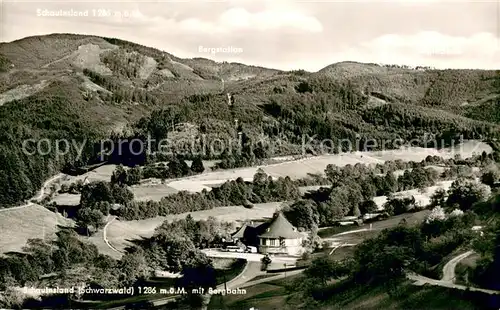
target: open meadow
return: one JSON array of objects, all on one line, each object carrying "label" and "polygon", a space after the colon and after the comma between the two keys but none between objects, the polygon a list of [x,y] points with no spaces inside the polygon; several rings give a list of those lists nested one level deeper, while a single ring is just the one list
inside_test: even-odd
[{"label": "open meadow", "polygon": [[40,205],[33,204],[24,207],[11,210],[7,209],[0,211],[0,231],[2,236],[0,239],[0,253],[15,251],[21,251],[29,238],[54,238],[57,231],[59,230],[58,225],[65,226],[69,226],[74,223],[70,220],[65,218],[61,215],[53,212]]},{"label": "open meadow", "polygon": [[62,194],[56,194],[52,200],[50,202],[54,202],[58,205],[63,206],[75,206],[79,205],[80,201],[80,194],[76,194],[64,193]]},{"label": "open meadow", "polygon": [[113,164],[107,164],[97,168],[93,170],[78,176],[72,176],[68,175],[63,178],[63,183],[70,184],[78,181],[79,180],[83,181],[86,180],[90,182],[99,181],[105,181],[110,182],[111,178],[113,172],[117,166]]},{"label": "open meadow", "polygon": [[161,184],[158,180],[154,180],[157,182],[145,182],[141,184],[131,186],[130,189],[134,196],[135,200],[140,201],[146,201],[150,200],[159,201],[164,197],[179,192],[179,190],[172,187],[166,184]]},{"label": "open meadow", "polygon": [[[261,168],[272,177],[287,176],[294,178],[304,177],[311,173],[323,173],[327,164],[334,164],[340,166],[357,163],[374,164],[396,159],[420,161],[431,155],[436,155],[446,158],[455,156],[455,150],[460,150],[461,157],[465,158],[484,151],[491,152],[491,148],[486,144],[475,141],[467,141],[464,145],[458,146],[454,149],[446,149],[439,151],[434,149],[414,148],[392,151],[355,153],[319,156],[258,167],[253,167],[221,171],[209,172],[176,180],[155,186],[144,184],[139,185],[134,188],[134,194],[138,194],[138,199],[160,199],[164,188],[166,196],[176,189],[197,192],[205,188],[210,189],[210,185],[219,184],[225,181],[241,177],[246,180],[251,180],[257,169]],[[272,203],[268,204],[256,204],[254,208],[250,210],[241,206],[227,207],[219,207],[214,209],[180,214],[137,221],[113,221],[107,228],[108,241],[117,249],[122,250],[131,244],[130,241],[138,238],[151,236],[155,228],[160,225],[163,221],[184,218],[187,214],[191,214],[195,220],[205,219],[212,215],[222,221],[235,222],[251,219],[257,220],[271,217],[280,203]],[[439,188],[448,189],[454,181],[443,181],[434,186],[428,188],[424,191],[412,190],[396,193],[396,197],[407,197],[414,196],[418,205],[429,205],[431,195]],[[381,196],[374,199],[380,210],[387,200],[387,196]]]},{"label": "open meadow", "polygon": [[[473,140],[469,140],[457,146],[439,150],[431,148],[412,147],[395,150],[368,152],[359,152],[314,156],[294,160],[293,157],[279,157],[279,163],[258,166],[216,171],[210,171],[207,167],[213,167],[215,161],[205,161],[206,170],[203,174],[169,180],[165,180],[163,185],[159,179],[149,179],[130,187],[136,199],[141,201],[152,200],[158,201],[163,197],[181,191],[200,192],[204,189],[210,191],[213,187],[230,180],[234,180],[240,177],[247,181],[251,181],[259,168],[269,175],[275,178],[288,176],[293,179],[305,178],[312,174],[323,174],[327,165],[331,164],[341,167],[349,164],[353,165],[359,163],[368,165],[372,164],[383,163],[388,160],[421,161],[430,155],[451,158],[458,154],[463,158],[470,157],[474,154],[480,154],[485,150],[488,154],[492,151],[491,147],[485,143]],[[117,165],[105,165],[77,177],[65,176],[62,183],[69,184],[78,180],[99,181],[109,181]],[[57,196],[52,200],[59,204],[75,205],[79,200],[80,195],[66,194],[61,197]],[[431,166],[439,171],[443,171],[444,167]],[[401,175],[405,171],[401,170],[394,174]],[[315,189],[313,187],[303,190]]]},{"label": "open meadow", "polygon": [[[434,186],[428,187],[424,189],[426,190],[422,192],[418,189],[415,189],[398,192],[394,194],[395,197],[402,198],[409,197],[413,196],[417,205],[421,206],[425,206],[429,204],[431,196],[439,189],[444,189],[446,192],[450,187],[454,180],[447,181],[443,181],[439,182]],[[383,205],[387,202],[387,196],[378,196],[373,199],[381,211],[383,209]]]},{"label": "open meadow", "polygon": [[[491,147],[484,143],[476,141],[467,141],[463,144],[452,148],[439,150],[427,148],[408,148],[390,151],[362,152],[348,153],[310,157],[262,166],[216,171],[208,171],[201,174],[173,180],[166,180],[164,184],[156,180],[150,179],[130,188],[137,200],[159,200],[163,197],[181,190],[198,192],[204,189],[210,190],[212,186],[240,177],[248,181],[252,180],[255,173],[261,168],[272,177],[288,176],[294,179],[306,177],[310,174],[322,174],[328,164],[340,166],[359,163],[366,164],[373,164],[382,163],[388,160],[420,161],[431,155],[436,155],[445,158],[450,158],[458,154],[463,158],[484,152],[491,153]],[[252,210],[240,206],[226,207],[220,207],[208,210],[180,214],[137,221],[122,221],[116,220],[107,226],[107,235],[110,245],[121,251],[131,244],[130,240],[142,237],[149,237],[163,221],[184,218],[187,214],[191,214],[195,220],[205,219],[212,215],[222,221],[235,222],[251,219],[257,220],[271,217],[280,203],[269,203],[265,204],[256,204]],[[425,205],[429,203],[431,195],[439,188],[448,189],[453,181],[446,181],[429,188],[424,191],[414,190],[399,192],[395,196],[404,197],[414,196],[418,204]],[[116,165],[107,165],[73,179],[104,180],[108,181]],[[74,205],[79,199],[78,195],[56,196],[55,200]],[[374,199],[380,209],[387,200],[386,196],[381,196]],[[104,250],[102,242],[99,247]]]},{"label": "open meadow", "polygon": [[185,218],[189,213],[195,221],[208,219],[208,217],[212,216],[221,221],[234,223],[249,220],[259,220],[270,219],[275,211],[281,206],[281,202],[269,203],[255,204],[252,209],[248,209],[241,206],[236,206],[220,207],[209,210],[190,212],[142,220],[132,221],[123,221],[115,220],[108,225],[106,230],[108,241],[117,249],[122,250],[131,245],[130,240],[140,239],[142,237],[150,237],[154,232],[155,228],[162,224],[165,220],[172,221]]},{"label": "open meadow", "polygon": [[327,165],[332,164],[341,167],[349,164],[354,165],[358,163],[369,165],[380,163],[390,160],[414,161],[419,162],[423,160],[428,156],[439,156],[445,158],[453,158],[457,153],[463,158],[468,158],[475,154],[480,154],[484,151],[489,154],[492,150],[486,143],[470,140],[454,147],[439,150],[431,148],[412,147],[395,150],[368,152],[359,152],[325,155],[317,156],[274,164],[236,169],[232,169],[211,172],[180,179],[167,183],[171,187],[178,190],[185,190],[195,192],[205,189],[209,190],[211,184],[218,184],[241,177],[245,180],[251,180],[259,168],[272,177],[289,177],[293,179],[297,179],[304,178],[312,174],[323,174]]},{"label": "open meadow", "polygon": [[[165,217],[157,217],[149,219],[134,221],[122,221],[116,220],[110,223],[107,227],[107,237],[110,244],[118,250],[122,250],[131,245],[131,240],[138,239],[142,237],[150,237],[153,233],[155,228],[160,225],[166,220],[172,221],[185,218],[189,213],[196,220],[206,220],[209,216],[213,216],[219,220],[233,223],[242,222],[246,220],[253,220],[257,221],[271,218],[272,214],[284,203],[277,202],[273,203],[255,204],[254,208],[248,209],[241,206],[235,206],[219,207],[209,210],[182,213]],[[447,190],[451,185],[453,181],[443,181],[434,186],[426,188],[423,193],[418,190],[413,190],[403,191],[395,193],[395,197],[415,197],[416,203],[423,206],[428,205],[430,201],[430,198],[435,191],[440,188]],[[373,198],[381,211],[383,209],[383,205],[387,200],[387,196],[380,196]],[[415,214],[427,214],[429,211],[422,211]],[[399,222],[402,218],[397,220],[400,217],[393,217]]]}]

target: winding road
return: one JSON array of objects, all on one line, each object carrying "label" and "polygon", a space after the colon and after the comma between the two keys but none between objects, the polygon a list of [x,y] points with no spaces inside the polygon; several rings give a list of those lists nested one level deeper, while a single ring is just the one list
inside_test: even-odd
[{"label": "winding road", "polygon": [[44,182],[41,188],[38,192],[37,195],[28,200],[26,204],[19,206],[9,208],[1,209],[0,208],[0,212],[4,212],[14,210],[25,208],[33,205],[36,204],[30,201],[35,200],[41,200],[45,195],[47,187],[53,182],[60,178],[64,176],[64,174],[60,173],[50,178]]},{"label": "winding road", "polygon": [[[261,265],[260,261],[249,260],[246,264],[243,270],[239,275],[227,282],[217,286],[218,290],[228,289],[245,288],[259,284],[269,282],[302,273],[305,269],[289,271],[285,273],[281,273],[261,279],[251,280],[258,276],[266,273],[260,269]],[[472,291],[478,291],[490,294],[500,294],[500,292],[486,289],[470,287],[453,283],[455,278],[455,269],[458,263],[463,259],[473,254],[473,251],[468,251],[453,258],[444,265],[443,270],[443,276],[441,280],[437,280],[429,278],[413,273],[408,273],[407,278],[413,281],[413,285],[421,286],[426,284],[457,289],[464,290],[469,289]],[[150,300],[156,306],[164,305],[177,299],[181,295],[174,295],[158,299]],[[353,230],[333,235],[332,237],[354,234],[365,230]],[[125,306],[119,306],[111,309],[125,309]],[[115,219],[112,219],[109,223]]]},{"label": "winding road", "polygon": [[451,260],[447,262],[443,268],[443,276],[441,280],[442,281],[447,282],[454,283],[455,277],[455,269],[458,263],[463,259],[473,254],[475,252],[471,251],[469,251],[452,258]]},{"label": "winding road", "polygon": [[468,251],[455,257],[448,261],[443,268],[443,277],[439,280],[433,279],[420,275],[413,273],[408,273],[407,276],[408,279],[414,281],[413,285],[421,286],[426,284],[457,289],[483,292],[489,294],[500,294],[500,291],[486,289],[467,286],[454,283],[455,279],[455,269],[458,263],[465,258],[473,254],[473,251]]},{"label": "winding road", "polygon": [[124,254],[124,252],[117,249],[112,245],[110,243],[107,237],[107,228],[112,222],[116,220],[117,217],[115,216],[108,215],[107,220],[107,222],[103,228],[103,239],[107,246],[114,251],[120,254]]},{"label": "winding road", "polygon": [[[455,272],[456,267],[459,262],[475,252],[470,250],[466,252],[456,256],[449,260],[443,267],[443,277],[439,280],[433,279],[411,272],[407,274],[407,278],[414,281],[413,285],[417,285],[419,286],[427,284],[432,285],[451,288],[463,290],[469,289],[472,291],[478,291],[483,292],[489,294],[500,294],[500,291],[497,291],[479,288],[471,287],[454,283],[456,277]],[[334,239],[337,237],[354,233],[358,232],[367,231],[364,229],[349,231],[338,234],[326,239]],[[263,280],[269,280],[272,278],[267,278]]]},{"label": "winding road", "polygon": [[408,279],[414,281],[413,285],[421,286],[426,284],[438,286],[451,288],[463,290],[477,291],[482,292],[489,294],[500,294],[500,291],[497,291],[479,288],[462,285],[456,284],[449,281],[437,280],[429,278],[413,273],[406,274]]}]

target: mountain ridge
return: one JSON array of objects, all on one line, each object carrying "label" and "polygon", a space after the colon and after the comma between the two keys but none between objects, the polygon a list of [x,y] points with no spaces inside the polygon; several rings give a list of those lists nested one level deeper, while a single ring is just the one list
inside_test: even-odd
[{"label": "mountain ridge", "polygon": [[[164,51],[118,39],[94,36],[63,34],[29,37],[0,45],[0,160],[0,186],[6,189],[0,198],[0,205],[11,205],[31,196],[45,178],[67,166],[86,165],[94,155],[90,149],[83,160],[77,161],[74,153],[61,158],[24,155],[21,148],[23,139],[57,139],[61,138],[96,141],[118,135],[151,130],[152,122],[189,123],[197,135],[236,137],[239,131],[249,138],[285,141],[276,155],[289,155],[300,150],[301,136],[316,135],[318,139],[355,139],[359,135],[367,139],[419,139],[427,134],[442,135],[448,139],[461,134],[469,138],[486,138],[498,133],[500,121],[499,113],[500,71],[486,70],[441,70],[367,64],[349,61],[329,65],[317,72],[309,72],[302,70],[285,71],[235,63],[216,62],[205,58],[182,59]],[[261,150],[238,164],[252,164],[255,157],[270,155]]]}]

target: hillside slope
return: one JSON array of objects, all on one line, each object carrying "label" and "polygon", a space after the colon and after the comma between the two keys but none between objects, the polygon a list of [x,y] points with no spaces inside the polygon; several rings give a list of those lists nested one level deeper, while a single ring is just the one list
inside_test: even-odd
[{"label": "hillside slope", "polygon": [[[348,62],[331,65],[315,73],[300,71],[289,72],[235,63],[220,63],[203,58],[183,59],[163,51],[117,39],[68,34],[54,34],[26,38],[8,43],[0,43],[0,185],[3,189],[0,195],[0,206],[10,206],[30,197],[47,177],[64,167],[85,165],[96,161],[95,145],[115,132],[124,136],[140,130],[144,135],[159,121],[168,124],[187,123],[196,135],[236,137],[241,131],[247,141],[280,141],[280,146],[272,151],[261,145],[245,159],[248,164],[255,158],[300,152],[303,135],[316,136],[317,141],[330,138],[335,143],[343,139],[418,139],[428,133],[450,140],[461,134],[466,138],[489,138],[498,134],[498,85],[493,82],[499,72],[479,70],[438,70],[401,68]],[[34,138],[55,140],[63,138],[85,143],[83,158],[78,158],[78,151],[73,149],[64,156],[28,154],[22,150],[23,141]],[[148,115],[161,109],[168,111],[155,118]],[[233,105],[228,105],[227,92],[233,94]],[[171,131],[170,127],[158,127]],[[209,153],[206,159],[213,159]]]}]

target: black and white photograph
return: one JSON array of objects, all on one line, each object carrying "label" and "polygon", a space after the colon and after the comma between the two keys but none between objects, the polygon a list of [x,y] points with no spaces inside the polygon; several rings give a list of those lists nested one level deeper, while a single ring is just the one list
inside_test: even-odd
[{"label": "black and white photograph", "polygon": [[361,310],[392,309],[409,310],[500,310],[500,0],[0,0],[0,309]]}]

